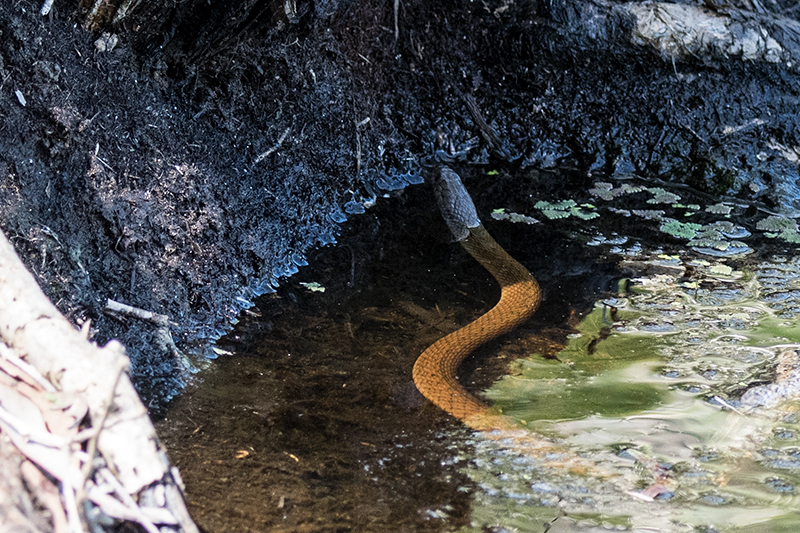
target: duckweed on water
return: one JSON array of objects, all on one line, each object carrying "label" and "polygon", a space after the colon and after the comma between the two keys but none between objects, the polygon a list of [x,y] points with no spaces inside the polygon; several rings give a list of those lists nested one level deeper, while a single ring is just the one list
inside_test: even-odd
[{"label": "duckweed on water", "polygon": [[779,216],[771,216],[758,222],[757,228],[764,231],[766,236],[770,238],[780,238],[790,243],[800,243],[800,237],[797,224],[794,220]]},{"label": "duckweed on water", "polygon": [[[592,196],[603,201],[605,205],[597,206],[571,199],[554,202],[542,200],[534,205],[549,221],[572,218],[587,221],[595,219],[606,213],[655,221],[659,223],[658,230],[677,239],[686,240],[688,246],[698,253],[714,257],[739,257],[752,253],[753,249],[742,240],[753,236],[747,228],[727,220],[711,220],[704,224],[697,222],[688,223],[679,221],[677,217],[708,217],[717,215],[728,219],[738,212],[743,212],[746,206],[718,203],[704,206],[699,203],[683,203],[680,195],[660,187],[647,187],[624,183],[617,188],[610,182],[597,181],[587,192]],[[800,229],[794,220],[778,215],[767,215],[756,223],[755,229],[761,232],[756,238],[763,236],[780,239],[790,244],[800,244]],[[514,213],[506,217],[501,211],[495,218],[519,222],[527,222],[527,216]],[[647,205],[666,205],[661,209],[646,209]]]},{"label": "duckweed on water", "polygon": [[299,284],[303,286],[310,291],[315,292],[325,292],[326,288],[317,282],[299,282]]},{"label": "duckweed on water", "polygon": [[504,208],[492,210],[491,217],[495,220],[504,220],[516,223],[535,224],[540,222],[532,217],[513,212],[507,212]]},{"label": "duckweed on water", "polygon": [[663,232],[672,235],[672,236],[687,239],[693,239],[701,228],[701,224],[689,223],[682,223],[676,220],[670,219],[666,219],[667,221],[662,224],[659,229]]},{"label": "duckweed on water", "polygon": [[669,192],[661,188],[647,188],[646,190],[653,195],[652,198],[648,199],[647,202],[649,204],[674,204],[682,198],[679,195]]},{"label": "duckweed on water", "polygon": [[570,199],[554,203],[543,201],[537,202],[534,207],[540,210],[549,220],[567,218],[572,216],[584,220],[590,220],[601,216],[596,212],[592,210],[596,209],[593,205],[584,203],[579,206],[575,201]]}]

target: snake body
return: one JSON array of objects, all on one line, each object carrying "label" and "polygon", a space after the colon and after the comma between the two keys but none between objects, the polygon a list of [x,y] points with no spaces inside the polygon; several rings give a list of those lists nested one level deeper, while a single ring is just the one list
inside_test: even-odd
[{"label": "snake body", "polygon": [[413,379],[420,392],[435,405],[474,428],[479,429],[488,429],[487,416],[491,412],[489,406],[467,391],[457,382],[457,369],[467,355],[481,345],[513,329],[527,320],[535,311],[541,299],[541,293],[538,283],[527,269],[513,258],[491,237],[478,218],[474,205],[458,175],[448,167],[442,167],[435,183],[436,196],[441,211],[453,235],[472,256],[488,270],[501,286],[501,298],[493,308],[466,326],[440,339],[424,351],[417,360],[413,369]]}]

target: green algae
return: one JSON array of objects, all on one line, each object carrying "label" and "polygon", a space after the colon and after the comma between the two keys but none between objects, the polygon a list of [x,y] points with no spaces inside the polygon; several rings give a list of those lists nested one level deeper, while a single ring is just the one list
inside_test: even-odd
[{"label": "green algae", "polygon": [[[627,381],[624,369],[637,361],[654,361],[658,357],[650,335],[623,335],[609,331],[608,308],[601,305],[586,316],[577,327],[578,333],[571,336],[566,346],[553,361],[536,356],[518,362],[513,376],[507,377],[494,385],[488,395],[503,412],[515,419],[528,423],[536,420],[581,418],[589,415],[620,416],[655,406],[661,401],[666,391],[657,389],[651,385]],[[621,311],[616,319],[631,319],[637,315]]]}]

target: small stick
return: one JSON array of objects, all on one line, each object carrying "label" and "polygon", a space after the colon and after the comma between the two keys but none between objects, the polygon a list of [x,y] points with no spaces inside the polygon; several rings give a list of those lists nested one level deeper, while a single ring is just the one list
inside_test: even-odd
[{"label": "small stick", "polygon": [[177,325],[169,320],[168,316],[138,308],[109,299],[103,312],[127,316],[146,321],[158,327],[158,334],[157,338],[160,347],[179,359],[183,371],[191,370],[192,366],[185,355],[180,350],[175,343],[169,329],[170,325]]},{"label": "small stick", "polygon": [[398,21],[399,17],[399,8],[400,0],[394,0],[394,31],[395,43],[399,38],[399,25]]},{"label": "small stick", "polygon": [[370,117],[366,117],[366,118],[356,124],[356,135],[357,149],[356,172],[357,178],[360,174],[362,149],[361,148],[360,129],[364,126],[370,122]]},{"label": "small stick", "polygon": [[54,0],[45,0],[44,4],[43,4],[40,12],[41,16],[45,16],[49,14],[52,8],[52,6],[54,2]]},{"label": "small stick", "polygon": [[261,162],[279,149],[286,138],[290,132],[291,128],[292,127],[288,127],[284,132],[275,144],[269,149],[263,153],[258,156],[255,161],[256,164]]},{"label": "small stick", "polygon": [[167,326],[170,322],[168,316],[156,313],[117,302],[111,299],[107,299],[107,303],[104,309],[105,312],[118,314],[132,317],[146,321],[158,326]]},{"label": "small stick", "polygon": [[463,97],[467,107],[479,131],[486,141],[496,149],[500,148],[502,144],[496,132],[484,119],[480,109],[476,100],[472,95],[466,93]]}]

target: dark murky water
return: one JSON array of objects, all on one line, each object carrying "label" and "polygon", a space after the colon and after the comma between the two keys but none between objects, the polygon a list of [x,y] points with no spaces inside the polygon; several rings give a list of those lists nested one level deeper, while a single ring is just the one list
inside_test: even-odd
[{"label": "dark murky water", "polygon": [[[542,454],[528,434],[472,435],[418,396],[411,381],[411,367],[418,354],[439,337],[478,316],[495,302],[500,290],[458,246],[446,243],[446,231],[424,186],[378,206],[394,213],[355,218],[338,246],[323,250],[276,294],[259,301],[259,317],[247,315],[218,348],[228,351],[201,371],[199,384],[178,401],[158,427],[185,479],[190,506],[199,525],[209,531],[545,531],[591,531],[597,528],[650,531],[795,531],[798,526],[796,487],[800,486],[800,420],[790,402],[771,412],[747,403],[743,392],[771,380],[791,389],[798,331],[791,292],[799,267],[790,259],[752,262],[741,272],[727,258],[743,247],[715,242],[703,225],[662,219],[651,228],[650,243],[667,233],[678,254],[657,249],[635,233],[647,224],[612,219],[625,205],[589,225],[593,204],[493,205],[477,201],[482,214],[502,206],[557,221],[535,225],[489,222],[489,231],[542,281],[547,298],[535,318],[512,334],[480,350],[463,371],[462,383],[481,391],[508,372],[488,393],[508,414],[558,441],[558,450]],[[722,253],[702,256],[673,240],[679,237]],[[630,279],[624,293],[610,300],[623,272]],[[669,198],[673,209],[696,209]],[[727,234],[743,238],[736,228],[726,226]],[[571,225],[558,222],[570,217],[583,222]]]}]

